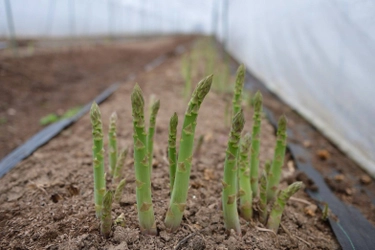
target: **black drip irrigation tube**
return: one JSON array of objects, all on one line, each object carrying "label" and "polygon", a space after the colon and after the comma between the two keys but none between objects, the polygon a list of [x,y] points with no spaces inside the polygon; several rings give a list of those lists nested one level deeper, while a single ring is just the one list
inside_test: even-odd
[{"label": "black drip irrigation tube", "polygon": [[[311,125],[295,124],[292,129],[287,130],[289,139],[287,145],[289,151],[296,164],[297,169],[307,175],[309,179],[313,181],[318,190],[314,191],[307,189],[307,192],[311,198],[317,201],[319,207],[323,210],[323,204],[326,203],[334,216],[327,217],[338,242],[344,250],[371,250],[375,249],[375,228],[363,215],[358,209],[341,201],[332,191],[325,182],[323,176],[313,167],[312,160],[313,155],[301,145],[297,143],[298,141],[296,137],[297,134],[307,140],[312,141],[309,131],[313,130]],[[253,76],[250,72],[246,72],[246,78],[245,87],[252,90],[258,89],[272,97],[277,99],[281,102],[281,100],[267,89],[263,83]],[[273,111],[265,107],[263,109],[267,118],[274,128],[277,129],[277,120]],[[233,73],[238,66],[238,63],[233,60],[230,66]]]},{"label": "black drip irrigation tube", "polygon": [[[93,101],[99,104],[108,98],[112,94],[117,90],[120,85],[119,83],[114,83],[100,94],[92,101],[84,106],[76,115],[70,118],[66,118],[50,125],[40,131],[29,139],[22,145],[18,147],[6,156],[0,161],[0,178],[8,172],[20,162],[29,156],[40,147],[45,144],[50,140],[61,132],[61,131],[74,123],[90,110],[91,105]],[[149,71],[164,63],[169,56],[182,54],[185,50],[185,46],[179,45],[172,52],[167,52],[148,63],[142,68],[146,71]],[[124,81],[130,81],[136,78],[136,74],[130,74]]]}]

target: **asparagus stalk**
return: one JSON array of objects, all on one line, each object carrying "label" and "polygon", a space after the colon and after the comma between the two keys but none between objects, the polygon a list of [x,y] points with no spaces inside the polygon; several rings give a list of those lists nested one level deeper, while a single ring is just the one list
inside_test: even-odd
[{"label": "asparagus stalk", "polygon": [[148,153],[149,165],[150,177],[151,175],[152,169],[153,149],[153,139],[155,131],[155,127],[156,119],[157,114],[160,107],[160,100],[158,100],[152,104],[151,109],[149,125],[147,140]]},{"label": "asparagus stalk", "polygon": [[141,89],[137,83],[133,90],[131,97],[132,107],[133,125],[134,131],[133,135],[134,143],[134,161],[136,180],[136,194],[138,217],[141,230],[145,233],[155,235],[157,234],[151,195],[151,187],[148,155],[147,148],[147,140],[145,131],[144,112],[144,100]]},{"label": "asparagus stalk", "polygon": [[121,199],[126,181],[125,179],[122,179],[117,186],[115,191],[114,198],[114,202],[119,203]]},{"label": "asparagus stalk", "polygon": [[192,64],[192,56],[188,54],[186,54],[186,55],[183,59],[183,76],[185,81],[184,96],[184,97],[186,101],[189,97],[191,93],[191,88],[192,88],[191,84]]},{"label": "asparagus stalk", "polygon": [[[266,224],[267,220],[267,191],[266,193],[267,187],[267,176],[265,171],[264,171],[260,178],[259,183],[259,220],[262,224]],[[266,164],[270,165],[269,161],[268,163],[267,161]]]},{"label": "asparagus stalk", "polygon": [[111,211],[112,209],[112,197],[113,195],[111,191],[107,191],[104,196],[103,201],[103,209],[101,219],[101,226],[100,231],[101,229],[101,234],[106,238],[108,238],[111,231],[112,221]]},{"label": "asparagus stalk", "polygon": [[325,221],[328,219],[328,210],[329,212],[328,208],[328,204],[326,203],[325,202],[324,207],[322,213],[322,220]]},{"label": "asparagus stalk", "polygon": [[229,137],[224,166],[223,190],[222,195],[222,201],[224,216],[224,222],[225,226],[228,231],[232,229],[236,231],[239,235],[241,233],[240,228],[239,220],[237,210],[236,198],[237,188],[237,178],[236,157],[238,152],[240,136],[245,123],[243,113],[241,109],[233,118],[231,131]]},{"label": "asparagus stalk", "polygon": [[225,127],[229,127],[229,126],[231,122],[231,116],[232,116],[230,112],[231,112],[230,107],[230,103],[228,102],[226,102],[225,109],[224,117],[224,121]]},{"label": "asparagus stalk", "polygon": [[101,114],[98,105],[94,102],[91,107],[90,115],[92,126],[93,144],[93,155],[94,163],[93,161],[94,179],[94,195],[96,216],[97,218],[101,217],[103,198],[104,194],[106,190],[106,186],[104,170],[104,162],[103,158],[104,154],[103,143],[103,138],[102,127]]},{"label": "asparagus stalk", "polygon": [[233,107],[233,116],[237,114],[240,111],[242,102],[242,92],[244,84],[245,70],[245,68],[243,64],[241,64],[237,70],[236,77],[235,87],[234,92],[233,101],[232,99]]},{"label": "asparagus stalk", "polygon": [[258,91],[254,97],[255,101],[254,110],[253,121],[252,136],[251,153],[250,180],[254,198],[258,196],[258,185],[259,167],[259,163],[260,141],[261,122],[262,104],[262,96],[260,92]]},{"label": "asparagus stalk", "polygon": [[119,181],[117,180],[121,179],[124,165],[125,165],[125,160],[127,156],[128,150],[127,148],[122,151],[116,164],[116,166],[114,170],[113,175],[114,180]]},{"label": "asparagus stalk", "polygon": [[239,185],[240,207],[240,212],[242,217],[246,220],[250,221],[252,217],[252,192],[250,182],[250,166],[248,156],[250,151],[251,141],[251,134],[247,133],[241,142],[240,152],[238,157],[239,163],[238,162],[239,170]]},{"label": "asparagus stalk", "polygon": [[198,113],[200,106],[211,87],[213,75],[210,75],[199,82],[190,99],[184,120],[180,143],[175,180],[175,184],[172,193],[168,211],[166,216],[165,223],[166,227],[173,231],[179,227],[182,219],[184,209],[185,209],[189,183],[194,142],[194,137]]},{"label": "asparagus stalk", "polygon": [[200,152],[202,145],[204,141],[204,136],[202,135],[200,136],[199,137],[197,144],[195,148],[194,155],[197,156],[201,153]]},{"label": "asparagus stalk", "polygon": [[111,116],[110,118],[109,135],[108,133],[109,143],[109,152],[110,174],[114,175],[113,174],[116,166],[117,158],[117,144],[116,131],[116,127],[117,115],[115,111]]},{"label": "asparagus stalk", "polygon": [[274,199],[277,189],[281,176],[281,172],[282,166],[284,162],[284,158],[286,149],[286,140],[287,136],[286,131],[286,125],[287,121],[285,116],[284,115],[279,118],[278,124],[277,137],[277,138],[274,156],[269,174],[269,178],[267,184],[267,200],[270,201]]},{"label": "asparagus stalk", "polygon": [[176,113],[174,113],[170,120],[169,129],[168,151],[168,155],[170,172],[170,190],[172,191],[173,189],[175,177],[177,161],[176,146],[177,129],[178,121],[178,117]]},{"label": "asparagus stalk", "polygon": [[294,182],[294,183],[290,185],[285,189],[280,192],[277,196],[276,200],[270,213],[270,215],[267,224],[267,228],[272,230],[276,233],[277,233],[281,219],[282,214],[286,204],[290,197],[303,187],[303,183],[301,182]]}]

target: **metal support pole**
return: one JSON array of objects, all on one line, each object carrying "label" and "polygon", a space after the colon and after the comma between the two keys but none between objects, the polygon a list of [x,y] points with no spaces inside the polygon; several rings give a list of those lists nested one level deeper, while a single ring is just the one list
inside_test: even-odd
[{"label": "metal support pole", "polygon": [[45,37],[46,35],[47,37],[50,33],[53,25],[54,17],[55,8],[56,4],[56,0],[50,0],[49,5],[49,9],[47,18],[46,23]]},{"label": "metal support pole", "polygon": [[211,15],[212,16],[211,21],[211,32],[214,37],[216,37],[217,29],[218,16],[218,12],[219,8],[218,7],[218,3],[217,1],[213,1],[213,3]]},{"label": "metal support pole", "polygon": [[74,3],[75,4],[74,0],[70,0],[68,4],[69,4],[70,16],[70,33],[73,38],[75,35],[75,7]]},{"label": "metal support pole", "polygon": [[7,18],[8,28],[10,36],[11,46],[13,50],[14,55],[17,56],[18,54],[17,47],[17,43],[16,38],[14,25],[12,12],[10,0],[4,0],[5,2],[6,14]]},{"label": "metal support pole", "polygon": [[229,8],[228,0],[223,0],[223,9],[222,16],[223,34],[223,43],[224,47],[227,47],[229,39],[229,31],[228,33],[229,27],[229,20],[228,16]]}]

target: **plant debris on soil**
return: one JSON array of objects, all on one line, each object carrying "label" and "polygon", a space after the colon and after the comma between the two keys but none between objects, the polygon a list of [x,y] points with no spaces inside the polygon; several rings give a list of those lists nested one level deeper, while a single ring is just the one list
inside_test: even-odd
[{"label": "plant debris on soil", "polygon": [[[299,191],[287,204],[277,236],[266,229],[256,220],[249,223],[241,219],[242,237],[225,232],[221,207],[221,199],[223,167],[229,128],[226,124],[224,111],[227,104],[223,94],[212,91],[208,94],[200,109],[195,138],[204,137],[202,147],[193,159],[190,186],[186,209],[181,227],[176,233],[169,233],[165,228],[163,223],[169,200],[169,170],[166,152],[168,140],[168,127],[170,116],[176,111],[181,119],[187,106],[182,97],[183,89],[183,81],[180,71],[181,57],[175,56],[167,59],[165,63],[151,71],[140,74],[135,80],[123,82],[121,86],[108,101],[100,105],[104,126],[104,133],[108,133],[109,117],[114,110],[118,115],[118,143],[120,149],[132,145],[132,126],[130,94],[135,82],[139,83],[144,92],[147,108],[149,96],[153,94],[162,101],[156,124],[152,178],[152,192],[158,232],[158,236],[142,235],[139,230],[135,205],[135,183],[133,161],[130,153],[125,167],[126,185],[120,204],[113,204],[112,217],[117,218],[121,213],[125,214],[125,227],[113,226],[110,239],[104,239],[99,232],[99,222],[95,217],[93,197],[93,186],[91,124],[88,114],[6,174],[1,180],[0,193],[0,249],[7,249],[252,249],[341,249],[328,224],[321,219],[322,213],[304,191]],[[264,166],[265,161],[272,158],[276,138],[274,128],[263,118],[261,135],[260,166]],[[105,72],[97,72],[96,79],[104,79],[112,74],[111,79],[122,76],[123,65],[114,61],[106,67],[113,69]],[[286,187],[288,179],[292,178],[297,172],[289,155],[285,161],[281,187]],[[246,106],[245,111],[246,123],[244,131],[251,131],[252,119],[252,110]],[[121,53],[121,49],[110,48],[113,56]],[[106,153],[106,166],[108,170],[108,158]],[[178,132],[182,128],[180,122]],[[192,81],[195,85],[198,79]]]},{"label": "plant debris on soil", "polygon": [[80,46],[59,48],[36,48],[32,55],[23,54],[19,57],[11,57],[1,50],[0,57],[0,159],[9,153],[15,148],[23,143],[30,137],[43,128],[40,123],[40,119],[52,113],[60,116],[74,107],[84,105],[112,84],[118,81],[123,81],[128,77],[144,70],[143,67],[154,59],[173,50],[178,44],[185,44],[191,41],[193,37],[185,36],[179,37],[162,37],[155,39],[142,39],[134,41],[131,40],[125,43],[107,42],[106,44],[88,45],[81,44]]}]

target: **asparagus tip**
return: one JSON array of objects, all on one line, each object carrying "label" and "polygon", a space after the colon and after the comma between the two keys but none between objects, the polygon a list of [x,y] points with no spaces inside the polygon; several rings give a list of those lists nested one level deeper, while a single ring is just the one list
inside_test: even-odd
[{"label": "asparagus tip", "polygon": [[170,126],[171,128],[175,128],[177,126],[178,122],[178,116],[176,112],[174,112],[174,113],[170,120]]},{"label": "asparagus tip", "polygon": [[159,111],[160,105],[160,100],[158,100],[154,102],[152,106],[152,111],[153,113],[157,113],[158,109]]},{"label": "asparagus tip", "polygon": [[92,104],[90,111],[90,115],[92,120],[96,120],[100,119],[101,114],[99,108],[98,104],[94,101]]},{"label": "asparagus tip", "polygon": [[237,71],[236,76],[237,74],[236,83],[236,88],[240,88],[240,92],[242,90],[245,76],[245,70],[246,72],[244,64],[242,64],[238,67]]},{"label": "asparagus tip", "polygon": [[261,108],[263,99],[262,97],[262,93],[261,95],[260,91],[257,91],[254,97],[254,104],[255,110],[257,110],[259,112]]},{"label": "asparagus tip", "polygon": [[117,114],[118,113],[114,112],[111,114],[110,121],[111,123],[116,122],[117,118]]},{"label": "asparagus tip", "polygon": [[201,100],[203,100],[205,96],[206,96],[209,91],[211,87],[213,78],[213,73],[202,80],[198,87],[197,92]]},{"label": "asparagus tip", "polygon": [[249,145],[251,142],[251,135],[248,131],[243,138],[243,142],[245,145]]},{"label": "asparagus tip", "polygon": [[238,133],[240,133],[242,130],[244,126],[245,122],[242,108],[233,118],[232,125],[233,123],[232,127],[233,125],[233,130],[237,132]]},{"label": "asparagus tip", "polygon": [[133,105],[139,107],[139,108],[143,108],[144,104],[144,100],[142,91],[138,83],[137,82],[133,89],[131,96],[131,100]]},{"label": "asparagus tip", "polygon": [[295,182],[291,184],[291,185],[287,187],[286,192],[290,198],[290,196],[291,196],[298,191],[304,187],[304,186],[303,182],[299,181],[297,182]]},{"label": "asparagus tip", "polygon": [[279,130],[284,130],[284,131],[286,130],[287,120],[285,115],[283,115],[279,118],[278,125]]}]

